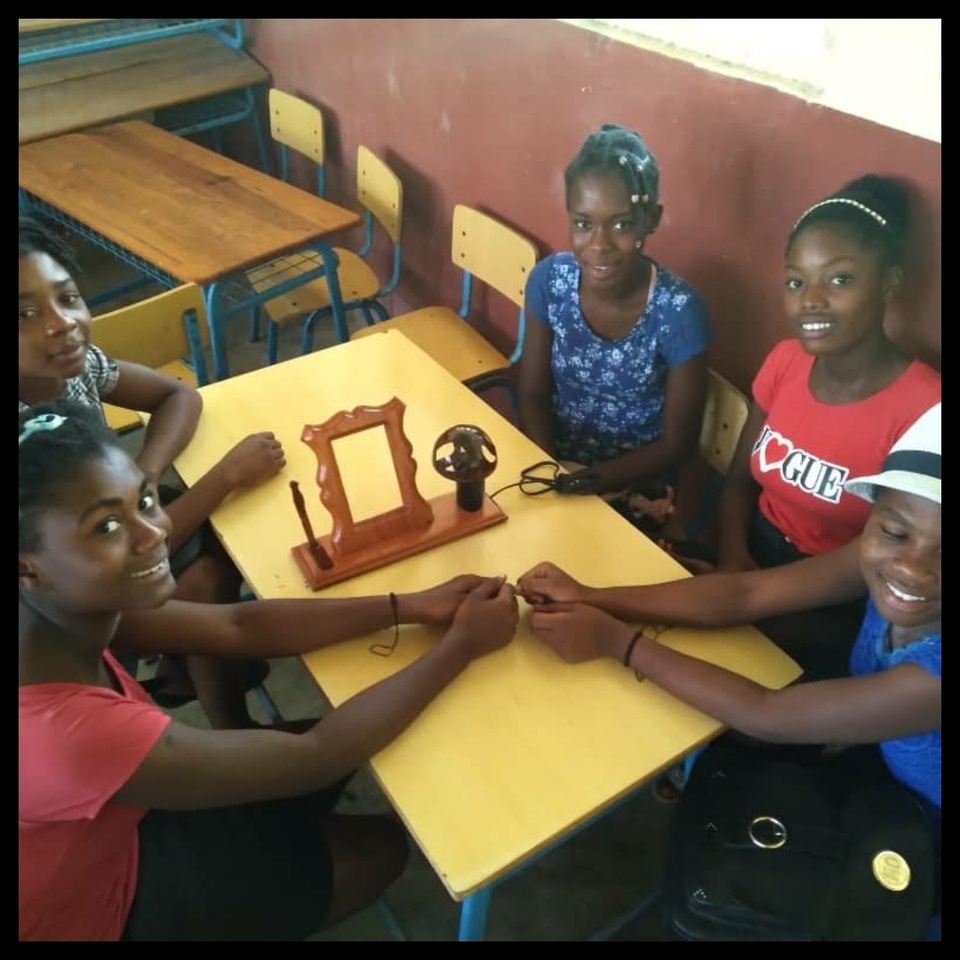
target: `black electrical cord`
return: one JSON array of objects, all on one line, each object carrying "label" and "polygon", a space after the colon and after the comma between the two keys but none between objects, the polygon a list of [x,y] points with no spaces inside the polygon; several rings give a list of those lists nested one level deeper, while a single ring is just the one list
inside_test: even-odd
[{"label": "black electrical cord", "polygon": [[495,499],[497,495],[508,489],[519,487],[521,492],[529,496],[536,496],[552,491],[564,494],[594,494],[599,492],[600,476],[592,471],[582,471],[575,474],[562,473],[560,464],[552,460],[543,460],[521,470],[521,480],[502,487],[490,494],[491,499]]}]

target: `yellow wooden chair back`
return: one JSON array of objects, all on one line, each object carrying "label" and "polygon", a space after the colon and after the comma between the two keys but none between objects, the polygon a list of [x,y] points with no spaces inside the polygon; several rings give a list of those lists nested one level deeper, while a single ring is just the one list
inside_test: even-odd
[{"label": "yellow wooden chair back", "polygon": [[537,260],[537,250],[531,241],[495,218],[463,204],[454,207],[452,235],[452,257],[453,263],[495,289],[522,309],[524,303],[526,281]]},{"label": "yellow wooden chair back", "polygon": [[[209,332],[202,290],[197,284],[187,284],[92,318],[92,342],[114,359],[137,363],[160,371],[195,386],[208,382],[206,352],[209,346]],[[104,404],[104,409],[108,424],[120,433],[141,425],[143,420],[136,412]]]},{"label": "yellow wooden chair back", "polygon": [[399,244],[401,240],[403,212],[403,183],[390,166],[365,145],[359,145],[357,157],[357,199],[373,216],[381,225],[394,244]]},{"label": "yellow wooden chair back", "polygon": [[[365,145],[359,145],[357,155],[356,199],[365,209],[363,246],[357,250],[341,247],[333,248],[338,260],[337,276],[345,312],[360,311],[368,325],[389,316],[381,300],[396,289],[401,277],[402,256],[403,186],[401,180],[390,166]],[[320,277],[266,302],[263,308],[270,322],[267,331],[267,362],[271,364],[278,360],[278,326],[293,320],[302,320],[301,353],[312,352],[315,325],[332,314],[329,286],[325,277]],[[286,278],[319,266],[317,254],[294,254],[247,272],[251,283],[258,290],[266,289],[280,277]],[[371,265],[368,257],[374,245],[375,223],[379,223],[393,246],[391,275],[384,280]]]},{"label": "yellow wooden chair back", "polygon": [[710,368],[707,395],[699,443],[699,454],[708,467],[706,483],[695,514],[686,524],[684,530],[685,539],[693,541],[712,522],[723,481],[728,471],[749,413],[749,399],[729,381],[714,370]]},{"label": "yellow wooden chair back", "polygon": [[[478,391],[497,386],[506,387],[516,410],[516,398],[509,374],[512,366],[520,359],[525,331],[524,297],[527,279],[537,261],[537,250],[532,241],[494,217],[463,204],[454,207],[451,243],[451,260],[463,273],[463,290],[459,310],[439,305],[418,309],[353,332],[351,339],[397,328],[454,376]],[[505,355],[479,332],[469,320],[477,281],[496,291],[518,308],[517,332],[511,354]]]},{"label": "yellow wooden chair back", "polygon": [[709,373],[708,391],[701,431],[699,446],[700,454],[710,467],[722,476],[726,476],[749,412],[749,402],[746,396],[723,376],[711,369]]},{"label": "yellow wooden chair back", "polygon": [[268,91],[268,101],[271,135],[275,141],[313,160],[317,165],[323,167],[325,160],[325,143],[323,118],[320,108],[299,97],[274,87]]}]

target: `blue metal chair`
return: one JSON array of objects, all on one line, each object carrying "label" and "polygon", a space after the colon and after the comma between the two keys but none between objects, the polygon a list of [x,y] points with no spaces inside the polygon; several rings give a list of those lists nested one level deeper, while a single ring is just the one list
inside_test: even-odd
[{"label": "blue metal chair", "polygon": [[[316,179],[316,194],[323,199],[326,195],[325,136],[323,115],[320,107],[292,94],[273,87],[268,92],[268,107],[271,137],[278,150],[279,178],[289,183],[291,170],[291,156],[295,155],[303,158],[313,166]],[[299,254],[261,266],[249,272],[248,278],[256,290],[262,290],[286,277],[287,271],[297,269],[300,259]],[[256,342],[260,337],[260,309],[255,307],[251,320],[250,339]]]},{"label": "blue metal chair", "polygon": [[[94,317],[91,328],[93,342],[110,356],[144,365],[174,377],[196,387],[209,383],[205,353],[209,345],[209,332],[202,290],[195,284],[186,284]],[[122,433],[143,425],[142,417],[136,412],[104,403],[104,412],[107,423],[115,432]]]},{"label": "blue metal chair", "polygon": [[[365,236],[362,247],[356,251],[340,247],[333,248],[339,262],[337,273],[346,312],[361,310],[367,325],[386,320],[389,315],[381,300],[396,289],[401,279],[402,251],[403,184],[391,167],[364,145],[359,145],[357,156],[357,200],[364,209]],[[300,351],[305,354],[311,352],[316,321],[332,315],[328,284],[322,277],[266,303],[264,309],[269,318],[267,349],[268,363],[276,363],[279,325],[305,316]],[[388,279],[383,283],[367,258],[374,246],[377,223],[392,244],[392,269]],[[317,265],[316,256],[303,258],[300,269],[307,269]]]},{"label": "blue metal chair", "polygon": [[[516,411],[517,405],[514,387],[510,376],[512,367],[520,359],[525,331],[524,305],[526,281],[537,260],[537,249],[529,239],[495,218],[465,205],[457,204],[453,215],[451,257],[453,263],[462,273],[461,305],[457,311],[448,306],[432,306],[412,311],[355,331],[350,339],[398,329],[476,393],[499,385],[507,390]],[[516,336],[511,353],[507,356],[491,344],[469,321],[475,288],[481,285],[516,305],[518,312]]]}]

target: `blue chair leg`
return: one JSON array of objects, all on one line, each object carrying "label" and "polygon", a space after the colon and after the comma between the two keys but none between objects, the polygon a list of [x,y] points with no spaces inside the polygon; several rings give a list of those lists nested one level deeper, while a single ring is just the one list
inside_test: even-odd
[{"label": "blue chair leg", "polygon": [[247,97],[250,109],[250,118],[257,147],[261,170],[268,175],[272,175],[272,166],[267,142],[264,132],[259,110],[259,105],[252,90],[247,88]]},{"label": "blue chair leg", "polygon": [[271,365],[277,363],[278,357],[279,324],[270,319],[267,325],[267,363]]},{"label": "blue chair leg", "polygon": [[301,354],[306,355],[312,352],[313,348],[313,334],[314,326],[319,316],[324,313],[323,309],[312,313],[303,321],[301,340]]},{"label": "blue chair leg", "polygon": [[251,315],[250,340],[252,342],[258,342],[261,336],[260,329],[260,308],[258,304],[252,308]]},{"label": "blue chair leg", "polygon": [[371,325],[374,321],[369,311],[372,310],[376,315],[376,321],[383,322],[389,319],[389,313],[380,301],[372,300],[370,301],[365,301],[364,310],[364,315],[367,325]]},{"label": "blue chair leg", "polygon": [[379,911],[393,939],[398,941],[407,942],[408,940],[395,914],[385,899],[381,896],[376,902]]}]

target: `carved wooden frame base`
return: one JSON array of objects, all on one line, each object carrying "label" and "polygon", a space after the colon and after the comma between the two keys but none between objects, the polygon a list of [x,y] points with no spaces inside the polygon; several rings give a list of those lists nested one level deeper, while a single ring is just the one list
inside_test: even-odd
[{"label": "carved wooden frame base", "polygon": [[[396,397],[380,407],[364,406],[338,413],[321,425],[305,425],[301,438],[315,452],[318,462],[317,483],[320,489],[320,500],[333,517],[333,532],[317,539],[332,562],[332,568],[322,568],[309,541],[293,547],[292,553],[309,586],[316,590],[466,536],[506,520],[506,513],[486,494],[479,510],[463,510],[458,506],[456,490],[428,501],[419,494],[415,480],[417,465],[402,425],[405,404]],[[358,522],[353,520],[333,446],[336,439],[380,426],[385,429],[402,502],[400,507]]]},{"label": "carved wooden frame base", "polygon": [[330,535],[317,538],[333,559],[333,568],[326,570],[321,568],[311,552],[307,542],[293,548],[293,555],[310,588],[316,590],[387,565],[475,533],[505,521],[508,515],[486,494],[481,510],[470,512],[461,510],[456,503],[456,493],[452,492],[427,501],[433,510],[433,518],[428,526],[406,532],[389,541],[375,544],[349,553],[334,555],[332,551],[332,539]]}]

